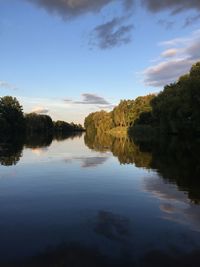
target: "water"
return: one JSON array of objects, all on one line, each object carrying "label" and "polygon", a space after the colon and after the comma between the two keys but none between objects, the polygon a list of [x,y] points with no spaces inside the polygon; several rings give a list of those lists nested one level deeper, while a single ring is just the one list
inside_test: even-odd
[{"label": "water", "polygon": [[172,139],[153,142],[132,140],[127,137],[114,138],[106,135],[94,136],[82,135],[70,136],[64,138],[29,138],[25,140],[9,140],[0,144],[0,258],[1,266],[173,266],[198,266],[200,258],[200,163],[199,156],[200,146],[199,142],[189,142]]}]

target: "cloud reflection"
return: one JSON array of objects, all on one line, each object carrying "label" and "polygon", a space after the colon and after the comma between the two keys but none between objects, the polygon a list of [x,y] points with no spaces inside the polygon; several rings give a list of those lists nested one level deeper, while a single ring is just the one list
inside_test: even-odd
[{"label": "cloud reflection", "polygon": [[129,223],[129,219],[121,216],[122,215],[115,214],[111,212],[103,211],[99,211],[96,220],[97,220],[96,223],[95,229],[94,229],[96,233],[102,235],[107,238],[111,240],[118,241],[123,241],[127,238],[130,237]]},{"label": "cloud reflection", "polygon": [[31,149],[32,153],[38,156],[40,156],[45,153],[48,152],[48,147],[44,147],[42,148],[35,148]]},{"label": "cloud reflection", "polygon": [[65,158],[64,161],[69,164],[73,162],[74,161],[80,161],[81,163],[81,167],[84,168],[94,168],[105,163],[108,159],[110,157],[106,156],[101,156],[89,157],[81,156],[83,157]]},{"label": "cloud reflection", "polygon": [[151,193],[153,197],[157,198],[160,202],[159,207],[162,213],[162,218],[166,220],[172,221],[180,224],[189,226],[193,230],[200,231],[200,209],[199,205],[192,203],[188,198],[187,194],[183,191],[179,191],[178,187],[174,184],[168,184],[164,182],[161,178],[157,177],[153,177],[150,179],[145,180],[144,190]]}]

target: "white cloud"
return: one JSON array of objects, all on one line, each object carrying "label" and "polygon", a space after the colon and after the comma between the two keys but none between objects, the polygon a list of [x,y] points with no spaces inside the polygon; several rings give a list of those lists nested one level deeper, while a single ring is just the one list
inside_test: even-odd
[{"label": "white cloud", "polygon": [[49,109],[42,107],[36,107],[32,109],[33,114],[34,113],[41,114],[47,114],[49,111]]},{"label": "white cloud", "polygon": [[188,42],[189,39],[187,38],[175,38],[170,40],[164,41],[159,43],[159,45],[164,46],[174,46],[181,45],[187,42]]},{"label": "white cloud", "polygon": [[172,49],[174,48],[166,50],[161,54],[161,56],[166,58],[175,56],[177,53],[177,49]]},{"label": "white cloud", "polygon": [[145,77],[145,84],[149,86],[160,87],[161,87],[176,81],[183,74],[188,72],[193,62],[192,60],[184,59],[175,59],[168,61],[160,63],[154,66],[152,66],[146,69],[144,73]]},{"label": "white cloud", "polygon": [[144,81],[147,86],[161,87],[167,84],[175,82],[180,76],[188,72],[194,63],[200,60],[200,32],[199,30],[192,33],[192,35],[186,38],[178,38],[167,41],[160,43],[164,46],[168,46],[169,48],[161,53],[159,60],[159,62],[149,67],[144,70]]}]

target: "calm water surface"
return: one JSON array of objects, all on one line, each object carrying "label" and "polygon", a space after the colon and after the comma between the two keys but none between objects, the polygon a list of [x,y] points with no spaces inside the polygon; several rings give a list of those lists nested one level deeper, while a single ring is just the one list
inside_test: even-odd
[{"label": "calm water surface", "polygon": [[199,144],[189,144],[175,140],[160,141],[150,145],[146,142],[138,143],[126,138],[115,138],[104,136],[88,136],[84,134],[65,139],[45,140],[28,140],[24,142],[16,140],[8,144],[0,143],[0,257],[1,266],[177,266],[199,266],[200,254],[200,185]]}]

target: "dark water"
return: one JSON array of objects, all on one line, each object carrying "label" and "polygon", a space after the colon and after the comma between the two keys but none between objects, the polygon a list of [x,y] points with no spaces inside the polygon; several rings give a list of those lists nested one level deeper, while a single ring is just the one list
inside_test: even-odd
[{"label": "dark water", "polygon": [[15,138],[0,143],[0,266],[48,266],[53,267],[72,266],[199,266],[200,257],[200,144],[198,140],[161,139],[154,141],[134,141],[127,137],[115,138],[105,135],[95,136],[79,135],[62,137],[58,136],[53,141],[51,137],[29,137],[25,139]]}]

